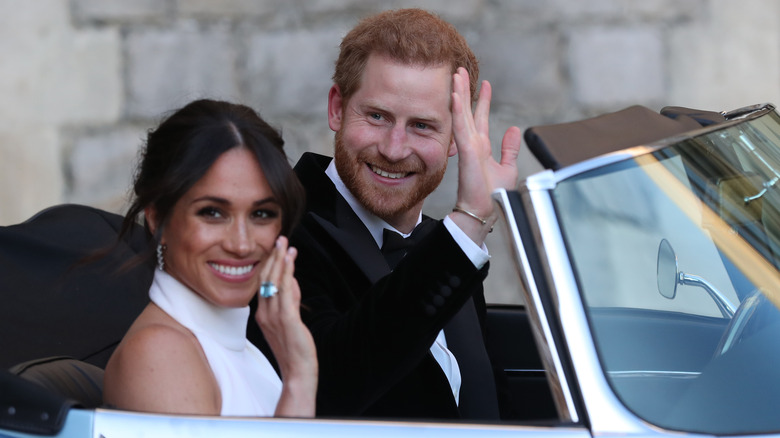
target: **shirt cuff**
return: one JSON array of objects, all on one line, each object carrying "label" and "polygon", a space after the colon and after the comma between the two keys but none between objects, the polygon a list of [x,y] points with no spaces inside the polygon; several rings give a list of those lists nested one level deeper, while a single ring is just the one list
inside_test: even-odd
[{"label": "shirt cuff", "polygon": [[461,249],[477,269],[481,269],[489,260],[490,258],[487,248],[483,242],[481,247],[476,245],[452,220],[449,216],[446,216],[443,221],[445,226],[453,238]]}]

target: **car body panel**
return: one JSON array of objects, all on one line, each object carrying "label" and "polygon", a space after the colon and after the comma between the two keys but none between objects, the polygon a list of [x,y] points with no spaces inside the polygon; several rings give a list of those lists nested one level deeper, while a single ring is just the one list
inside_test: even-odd
[{"label": "car body panel", "polygon": [[[70,413],[62,430],[55,437],[60,438],[90,437],[119,438],[143,437],[148,438],[165,438],[230,437],[234,438],[281,437],[371,437],[376,438],[405,436],[409,438],[437,436],[462,437],[516,437],[585,438],[591,436],[585,427],[509,425],[356,420],[328,420],[222,417],[148,414],[99,409],[90,411],[74,409]],[[2,430],[0,437],[34,437],[41,436]]]}]

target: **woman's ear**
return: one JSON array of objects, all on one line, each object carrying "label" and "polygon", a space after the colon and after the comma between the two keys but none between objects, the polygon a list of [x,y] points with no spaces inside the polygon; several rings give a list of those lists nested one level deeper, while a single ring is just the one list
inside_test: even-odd
[{"label": "woman's ear", "polygon": [[156,234],[158,225],[157,220],[157,214],[156,210],[152,207],[148,207],[144,209],[144,215],[146,223],[153,236]]}]

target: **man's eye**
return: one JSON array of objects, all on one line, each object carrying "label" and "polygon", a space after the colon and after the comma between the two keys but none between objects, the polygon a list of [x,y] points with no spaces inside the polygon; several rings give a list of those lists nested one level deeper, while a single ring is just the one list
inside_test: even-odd
[{"label": "man's eye", "polygon": [[428,125],[425,123],[420,122],[416,122],[413,126],[417,129],[423,130],[428,129]]},{"label": "man's eye", "polygon": [[370,117],[375,120],[380,120],[382,119],[382,115],[377,113],[372,113],[371,112]]}]

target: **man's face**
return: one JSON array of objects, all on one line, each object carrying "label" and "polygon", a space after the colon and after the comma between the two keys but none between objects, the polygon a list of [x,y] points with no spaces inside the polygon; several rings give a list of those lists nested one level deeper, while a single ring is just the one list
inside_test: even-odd
[{"label": "man's face", "polygon": [[329,121],[331,129],[336,130],[335,162],[338,172],[347,187],[367,209],[400,230],[407,228],[409,221],[416,221],[425,198],[440,184],[446,169],[448,156],[454,155],[456,149],[451,146],[452,117],[450,109],[452,77],[448,66],[426,67],[403,65],[379,55],[371,55],[368,60],[360,86],[345,105],[337,87],[332,88],[329,98]]}]

